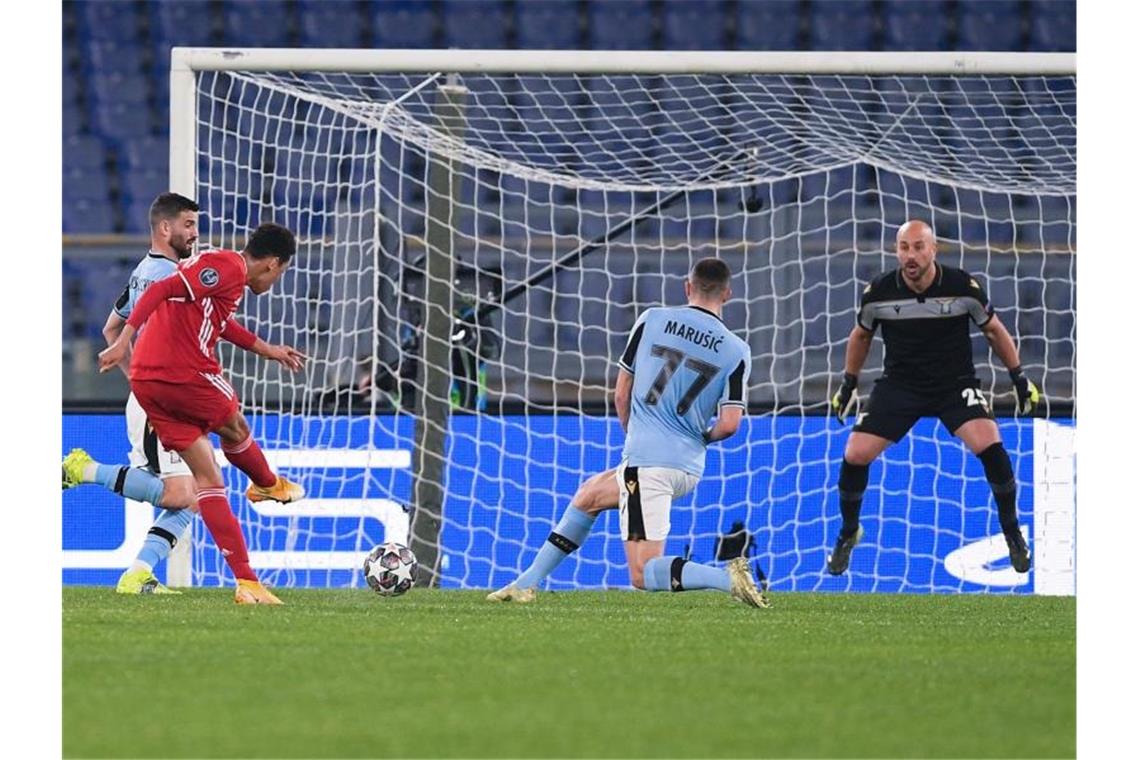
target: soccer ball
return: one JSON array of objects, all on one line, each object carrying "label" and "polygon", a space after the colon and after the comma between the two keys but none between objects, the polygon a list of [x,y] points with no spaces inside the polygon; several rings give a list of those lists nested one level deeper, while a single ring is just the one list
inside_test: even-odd
[{"label": "soccer ball", "polygon": [[412,588],[418,564],[412,551],[404,545],[394,542],[387,542],[375,547],[364,560],[363,572],[368,585],[379,595],[388,597],[401,595]]}]

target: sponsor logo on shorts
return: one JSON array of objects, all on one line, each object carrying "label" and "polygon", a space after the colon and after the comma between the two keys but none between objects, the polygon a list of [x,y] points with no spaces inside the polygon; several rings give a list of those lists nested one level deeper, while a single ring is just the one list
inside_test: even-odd
[{"label": "sponsor logo on shorts", "polygon": [[213,287],[218,283],[219,279],[218,272],[212,268],[204,268],[199,275],[199,280],[202,285],[206,287]]},{"label": "sponsor logo on shorts", "polygon": [[638,482],[635,480],[627,480],[626,483],[627,489],[630,494],[636,493]]}]

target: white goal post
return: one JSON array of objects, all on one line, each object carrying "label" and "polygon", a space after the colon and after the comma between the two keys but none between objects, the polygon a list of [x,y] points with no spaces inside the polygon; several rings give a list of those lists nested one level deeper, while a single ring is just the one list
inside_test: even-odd
[{"label": "white goal post", "polygon": [[[616,464],[622,438],[608,407],[616,356],[638,310],[683,300],[680,282],[693,260],[713,254],[730,262],[735,295],[724,320],[753,347],[749,422],[737,437],[710,449],[708,474],[694,495],[677,504],[669,550],[714,562],[737,535],[779,590],[1074,592],[1074,492],[1076,175],[1076,55],[1063,53],[885,53],[174,48],[171,67],[170,188],[200,202],[203,243],[236,247],[258,221],[279,221],[299,233],[298,262],[274,292],[242,304],[248,325],[270,340],[294,342],[311,356],[306,372],[295,379],[232,351],[222,357],[267,453],[305,483],[313,499],[282,509],[256,509],[232,493],[258,570],[277,585],[360,586],[359,561],[379,540],[410,540],[430,582],[460,588],[497,586],[526,567],[582,478]],[[840,522],[834,483],[847,430],[825,415],[862,285],[870,275],[891,267],[894,228],[915,215],[933,223],[943,261],[977,274],[1022,350],[1023,365],[1045,393],[1044,419],[1000,421],[1021,486],[1020,512],[1038,552],[1031,580],[996,564],[997,516],[979,466],[939,427],[924,421],[874,467],[864,511],[869,534],[843,579],[824,576],[822,563]],[[593,538],[551,578],[550,588],[621,587],[627,582],[616,524],[602,519]],[[168,573],[171,585],[218,584],[225,567],[199,524],[193,541],[179,542]],[[974,353],[984,391],[1008,412],[1009,380],[981,340]],[[864,396],[882,363],[878,340],[862,380]]]}]

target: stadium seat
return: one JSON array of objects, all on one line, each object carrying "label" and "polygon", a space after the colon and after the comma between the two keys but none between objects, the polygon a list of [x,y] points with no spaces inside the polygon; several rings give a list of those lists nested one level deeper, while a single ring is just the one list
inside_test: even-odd
[{"label": "stadium seat", "polygon": [[132,73],[91,71],[88,80],[89,84],[88,91],[96,103],[108,103],[115,102],[129,104],[139,108],[149,109],[150,92],[147,77],[142,74]]},{"label": "stadium seat", "polygon": [[765,2],[737,2],[737,13],[735,23],[736,47],[741,50],[795,50],[800,49],[801,18],[800,9],[801,4],[796,0],[765,0]]},{"label": "stadium seat", "polygon": [[308,47],[343,48],[358,48],[364,46],[365,21],[360,14],[360,5],[354,0],[326,0],[322,2],[306,2],[301,4],[299,8],[300,19],[299,36],[301,46]]},{"label": "stadium seat", "polygon": [[647,0],[626,0],[622,2],[590,2],[587,16],[587,33],[590,48],[601,50],[633,50],[652,49],[654,45],[654,21],[651,3]]},{"label": "stadium seat", "polygon": [[112,102],[103,104],[96,104],[92,112],[92,121],[98,133],[119,143],[157,133],[161,128],[155,123],[149,108],[141,108],[133,104]]},{"label": "stadium seat", "polygon": [[123,42],[111,39],[94,38],[81,47],[81,67],[88,72],[98,72],[105,75],[115,72],[130,74],[144,73],[144,65],[147,59],[146,55],[136,42]]},{"label": "stadium seat", "polygon": [[129,234],[149,234],[149,214],[150,204],[153,199],[138,198],[132,201],[126,205],[123,213],[124,225],[123,232]]},{"label": "stadium seat", "polygon": [[93,337],[100,337],[102,328],[116,300],[122,292],[129,279],[130,273],[129,264],[112,261],[98,260],[83,263],[80,286],[89,334]]},{"label": "stadium seat", "polygon": [[149,135],[130,141],[122,145],[119,154],[122,168],[127,170],[132,169],[142,169],[165,165],[169,159],[169,142],[165,136]]},{"label": "stadium seat", "polygon": [[887,51],[938,51],[948,49],[949,38],[948,17],[939,3],[928,3],[918,4],[904,0],[897,0],[886,3],[883,9],[883,49]]},{"label": "stadium seat", "polygon": [[88,0],[88,2],[76,3],[78,11],[76,32],[81,40],[111,40],[128,44],[135,44],[140,38],[140,10],[142,4],[130,2],[109,2],[102,0]]},{"label": "stadium seat", "polygon": [[155,162],[151,166],[133,170],[121,174],[119,194],[125,204],[138,203],[149,204],[159,194],[167,190],[168,182],[168,171],[163,163]]},{"label": "stadium seat", "polygon": [[1048,52],[1076,52],[1076,0],[1031,0],[1030,7],[1029,49],[1033,51]]},{"label": "stadium seat", "polygon": [[64,103],[61,114],[62,120],[62,135],[65,139],[72,136],[88,134],[87,120],[84,110],[72,104]]},{"label": "stadium seat", "polygon": [[282,0],[258,0],[258,2],[241,2],[237,0],[231,0],[225,3],[223,14],[223,35],[226,45],[245,47],[289,47],[292,43],[292,12],[293,5]]},{"label": "stadium seat", "polygon": [[436,34],[437,18],[433,3],[422,0],[389,0],[385,2],[372,2],[371,25],[373,45],[380,48],[428,48],[436,46]]},{"label": "stadium seat", "polygon": [[62,102],[64,107],[77,107],[82,104],[83,96],[82,92],[83,87],[77,74],[65,70],[61,79],[62,91]]},{"label": "stadium seat", "polygon": [[101,139],[91,135],[74,135],[63,139],[63,169],[65,174],[73,171],[91,173],[104,171],[106,166],[106,151]]},{"label": "stadium seat", "polygon": [[107,234],[115,231],[115,219],[109,204],[105,201],[89,200],[81,200],[73,203],[65,203],[63,207],[63,233],[68,234]]},{"label": "stadium seat", "polygon": [[1018,51],[1024,49],[1023,40],[1023,20],[1021,12],[1021,3],[1016,0],[960,0],[958,4],[957,27],[958,31],[957,50]]},{"label": "stadium seat", "polygon": [[517,47],[521,49],[578,49],[581,45],[581,38],[577,3],[515,3],[515,30]]},{"label": "stadium seat", "polygon": [[876,50],[875,40],[877,29],[877,20],[872,3],[866,0],[850,0],[842,3],[813,3],[809,19],[809,38],[811,50]]},{"label": "stadium seat", "polygon": [[198,46],[209,45],[214,39],[214,32],[216,19],[213,12],[217,3],[200,0],[163,0],[163,2],[146,3],[150,16],[149,29],[152,37],[173,42],[181,46]]},{"label": "stadium seat", "polygon": [[720,50],[726,48],[726,24],[723,4],[714,0],[676,0],[664,4],[662,22],[662,39],[663,47],[668,50]]},{"label": "stadium seat", "polygon": [[507,47],[507,34],[510,22],[503,3],[499,0],[444,0],[442,17],[444,44],[448,47],[467,49],[499,49]]},{"label": "stadium seat", "polygon": [[89,170],[66,168],[62,178],[62,191],[64,206],[74,202],[83,201],[104,203],[108,200],[110,193],[110,183],[104,170],[100,167]]}]

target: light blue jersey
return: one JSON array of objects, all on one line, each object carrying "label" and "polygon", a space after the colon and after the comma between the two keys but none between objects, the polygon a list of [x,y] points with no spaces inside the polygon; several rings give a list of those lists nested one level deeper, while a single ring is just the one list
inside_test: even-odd
[{"label": "light blue jersey", "polygon": [[128,319],[136,303],[146,289],[150,285],[173,274],[177,268],[177,263],[152,250],[134,269],[126,286],[114,305],[114,310],[116,314],[124,319]]},{"label": "light blue jersey", "polygon": [[630,416],[623,454],[630,466],[669,467],[699,476],[704,472],[706,447],[704,433],[723,405],[746,406],[745,394],[751,366],[750,349],[745,342],[730,332],[721,319],[711,312],[695,306],[649,308],[637,320],[619,365],[634,376]]}]

